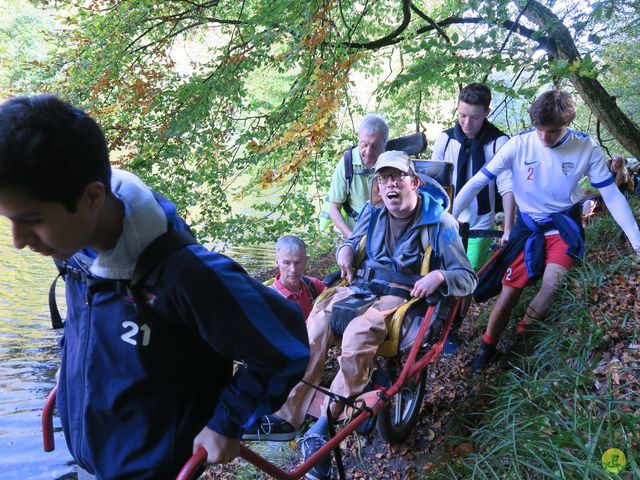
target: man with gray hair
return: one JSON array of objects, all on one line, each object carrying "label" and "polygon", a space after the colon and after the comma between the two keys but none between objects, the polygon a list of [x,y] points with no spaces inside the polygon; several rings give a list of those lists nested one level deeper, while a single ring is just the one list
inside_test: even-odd
[{"label": "man with gray hair", "polygon": [[357,218],[369,199],[371,184],[373,176],[373,168],[380,154],[384,152],[389,134],[389,128],[384,118],[378,115],[370,114],[363,119],[358,128],[358,145],[346,151],[342,161],[338,163],[334,171],[327,199],[329,203],[328,215],[335,226],[346,238],[350,237]]},{"label": "man with gray hair", "polygon": [[326,289],[326,285],[319,279],[305,276],[304,273],[308,259],[305,243],[298,237],[294,235],[281,236],[276,245],[276,251],[275,260],[279,270],[271,287],[284,297],[300,306],[306,319],[311,311],[315,299]]}]

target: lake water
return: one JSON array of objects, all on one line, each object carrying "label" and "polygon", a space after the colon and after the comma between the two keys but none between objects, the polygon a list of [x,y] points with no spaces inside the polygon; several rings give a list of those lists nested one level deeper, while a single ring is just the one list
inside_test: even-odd
[{"label": "lake water", "polygon": [[[54,375],[59,362],[58,340],[61,332],[51,329],[48,308],[48,289],[57,272],[52,261],[26,250],[19,251],[13,248],[10,233],[10,227],[6,219],[0,217],[0,479],[6,480],[76,479],[73,462],[67,450],[58,418],[54,419],[56,449],[48,454],[43,451],[41,432],[41,409],[54,382]],[[273,248],[234,248],[216,242],[215,249],[224,252],[240,263],[252,274],[273,267]],[[58,290],[58,304],[63,304],[63,287],[59,281]]]}]

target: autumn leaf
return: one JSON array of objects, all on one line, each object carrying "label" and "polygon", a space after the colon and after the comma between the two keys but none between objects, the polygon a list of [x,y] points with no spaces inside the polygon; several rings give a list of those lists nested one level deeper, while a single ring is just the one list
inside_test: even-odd
[{"label": "autumn leaf", "polygon": [[464,442],[457,445],[452,449],[451,453],[455,456],[464,456],[469,454],[473,452],[474,448],[472,444],[468,442]]}]

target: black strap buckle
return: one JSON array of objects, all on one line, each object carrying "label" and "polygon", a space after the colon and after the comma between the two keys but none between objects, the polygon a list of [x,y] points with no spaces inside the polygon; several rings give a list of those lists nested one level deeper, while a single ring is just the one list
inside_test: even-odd
[{"label": "black strap buckle", "polygon": [[375,273],[375,269],[373,269],[369,267],[366,268],[357,270],[357,276],[358,280],[360,280],[365,283],[368,283],[372,281],[374,277]]}]

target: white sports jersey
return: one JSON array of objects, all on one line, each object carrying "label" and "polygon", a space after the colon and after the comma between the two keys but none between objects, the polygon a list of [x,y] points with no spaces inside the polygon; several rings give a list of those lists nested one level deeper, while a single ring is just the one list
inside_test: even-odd
[{"label": "white sports jersey", "polygon": [[[488,186],[489,190],[489,199],[491,208],[491,212],[482,215],[478,215],[478,203],[476,198],[460,215],[458,220],[462,222],[469,222],[471,230],[487,230],[492,228],[495,223],[495,198],[496,182],[498,191],[502,196],[512,190],[511,179],[511,172],[507,171],[497,178],[497,181],[491,181]],[[436,137],[433,148],[432,160],[437,161],[445,161],[453,164],[453,178],[454,196],[458,193],[455,189],[458,174],[457,169],[457,161],[461,145],[457,140],[448,136],[445,132],[442,132]],[[484,145],[485,161],[491,160],[496,152],[510,139],[506,135]],[[472,161],[468,161],[468,166],[467,179],[471,179],[474,175]]]},{"label": "white sports jersey", "polygon": [[566,210],[581,199],[584,194],[578,184],[581,178],[587,175],[594,188],[602,188],[612,183],[614,179],[606,164],[604,153],[597,143],[588,135],[569,129],[564,137],[554,147],[545,147],[539,139],[535,130],[522,133],[510,139],[498,152],[482,171],[490,180],[507,170],[512,171],[513,191],[516,203],[521,211],[531,216],[534,220],[539,221],[554,213]]}]

